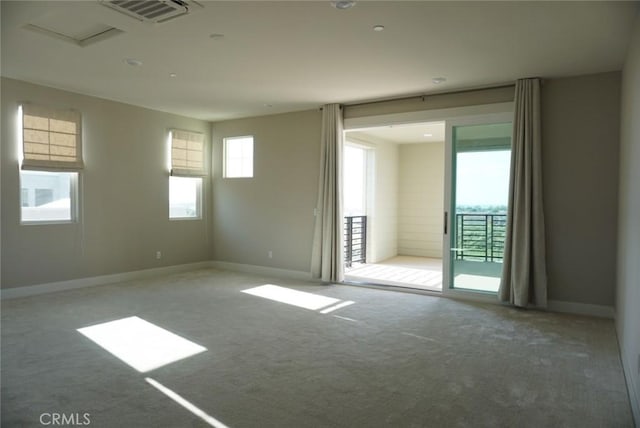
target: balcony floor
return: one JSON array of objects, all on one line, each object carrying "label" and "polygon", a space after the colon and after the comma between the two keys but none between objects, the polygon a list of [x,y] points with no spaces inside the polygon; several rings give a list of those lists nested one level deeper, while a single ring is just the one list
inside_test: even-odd
[{"label": "balcony floor", "polygon": [[345,280],[349,281],[406,287],[434,291],[441,291],[442,287],[442,260],[438,258],[431,258],[408,256],[396,256],[378,263],[368,264],[355,264],[350,268],[345,268]]},{"label": "balcony floor", "polygon": [[[378,263],[364,264],[355,264],[350,268],[345,268],[345,281],[364,283],[395,286],[434,291],[442,291],[442,259],[410,256],[396,256]],[[491,263],[468,261],[455,261],[455,274],[454,283],[456,288],[476,291],[497,292],[500,280],[501,268],[501,263]]]}]

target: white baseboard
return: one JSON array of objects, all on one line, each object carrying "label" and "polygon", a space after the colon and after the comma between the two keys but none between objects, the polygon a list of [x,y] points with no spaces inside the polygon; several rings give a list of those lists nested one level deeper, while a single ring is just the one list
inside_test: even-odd
[{"label": "white baseboard", "polygon": [[210,266],[217,269],[241,272],[289,279],[318,282],[320,280],[313,279],[310,272],[298,271],[269,267],[220,261],[210,261]]},{"label": "white baseboard", "polygon": [[563,301],[549,300],[547,306],[547,310],[557,312],[569,313],[573,314],[594,316],[596,317],[614,319],[615,313],[613,306],[597,305]]},{"label": "white baseboard", "polygon": [[[156,268],[92,277],[5,289],[0,290],[0,299],[7,299],[17,298],[53,292],[114,283],[183,272],[193,270],[213,267],[218,269],[241,272],[306,281],[321,282],[311,277],[310,272],[298,271],[254,265],[220,261],[204,261],[194,263]],[[614,310],[612,306],[608,306],[549,300],[547,309],[551,311],[593,316],[614,319]],[[484,295],[476,299],[483,301],[488,300]]]},{"label": "white baseboard", "polygon": [[19,287],[4,289],[0,290],[0,299],[11,299],[80,288],[103,285],[146,278],[183,272],[212,267],[211,261],[200,262],[156,268],[147,269],[143,270],[84,278]]},{"label": "white baseboard", "polygon": [[637,427],[640,427],[640,385],[635,383],[631,373],[635,370],[637,370],[636,363],[628,360],[627,355],[621,347],[620,352],[623,368],[623,370],[626,381],[627,388],[631,405],[632,413]]}]

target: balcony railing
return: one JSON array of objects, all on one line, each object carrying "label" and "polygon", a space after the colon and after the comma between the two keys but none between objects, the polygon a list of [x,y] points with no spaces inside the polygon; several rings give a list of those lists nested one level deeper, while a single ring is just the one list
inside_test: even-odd
[{"label": "balcony railing", "polygon": [[506,229],[506,214],[462,213],[456,215],[456,221],[455,225],[456,231],[456,241],[455,245],[458,249],[455,254],[457,260],[501,262],[503,258]]},{"label": "balcony railing", "polygon": [[346,267],[351,267],[353,263],[366,263],[366,246],[367,224],[367,216],[348,216],[344,218],[344,262]]}]

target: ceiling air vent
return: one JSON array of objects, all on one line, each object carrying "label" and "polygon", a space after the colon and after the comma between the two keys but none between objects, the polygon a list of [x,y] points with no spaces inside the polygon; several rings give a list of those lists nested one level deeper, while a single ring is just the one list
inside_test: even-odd
[{"label": "ceiling air vent", "polygon": [[189,13],[192,3],[201,7],[203,6],[194,0],[189,1],[183,0],[100,0],[100,3],[104,5],[134,18],[138,20],[146,22],[161,23]]}]

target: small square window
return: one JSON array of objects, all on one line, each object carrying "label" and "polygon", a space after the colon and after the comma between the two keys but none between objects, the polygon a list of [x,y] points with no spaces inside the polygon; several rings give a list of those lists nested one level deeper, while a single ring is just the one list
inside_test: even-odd
[{"label": "small square window", "polygon": [[169,191],[169,215],[170,219],[201,219],[202,177],[187,177],[171,176],[169,182],[170,186]]},{"label": "small square window", "polygon": [[254,140],[253,136],[246,136],[244,137],[232,137],[224,139],[224,178],[253,177],[253,146]]},{"label": "small square window", "polygon": [[21,222],[26,223],[73,222],[77,219],[76,201],[77,197],[77,186],[78,172],[49,172],[25,170],[20,172],[21,188]]}]

